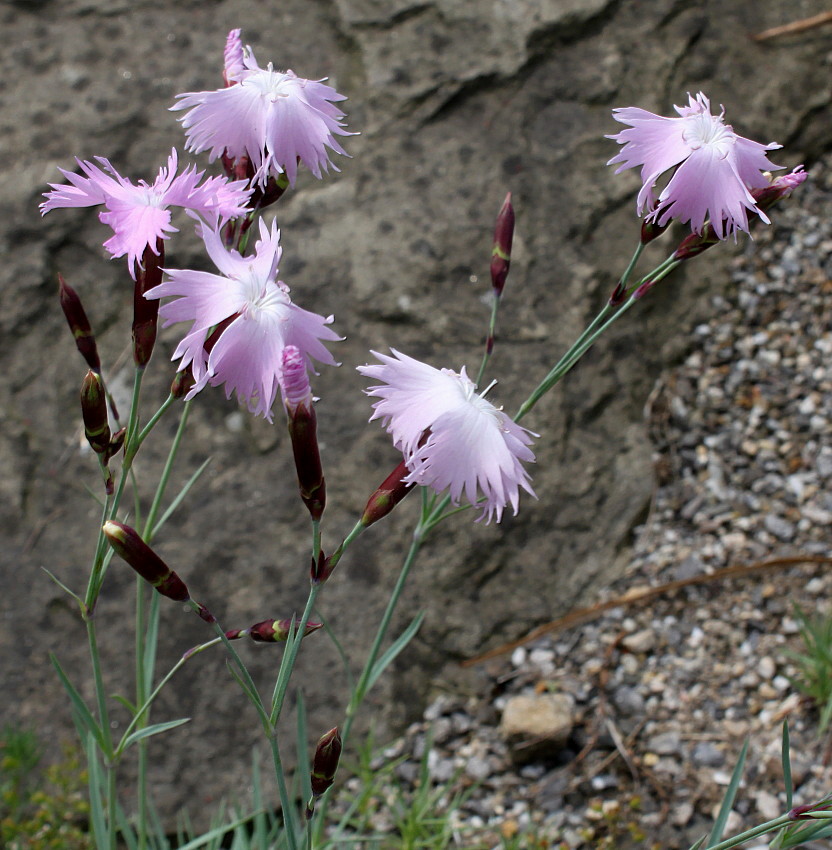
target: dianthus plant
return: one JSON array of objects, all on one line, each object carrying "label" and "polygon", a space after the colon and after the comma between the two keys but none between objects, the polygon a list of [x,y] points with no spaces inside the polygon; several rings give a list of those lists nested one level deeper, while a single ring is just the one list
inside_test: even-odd
[{"label": "dianthus plant", "polygon": [[[98,848],[148,847],[153,817],[147,777],[147,740],[186,721],[172,718],[150,723],[151,706],[162,688],[191,658],[213,646],[226,653],[235,679],[255,709],[271,752],[283,821],[278,844],[291,849],[328,842],[325,798],[359,707],[379,675],[418,630],[419,617],[389,646],[386,633],[419,549],[436,525],[457,512],[494,527],[533,495],[532,463],[548,460],[533,448],[538,434],[524,423],[538,400],[564,376],[603,333],[677,266],[757,222],[769,223],[768,209],[806,179],[800,168],[773,179],[768,154],[779,146],[758,144],[738,135],[700,92],[668,119],[631,106],[612,113],[627,128],[610,137],[622,147],[611,163],[642,170],[636,210],[644,218],[634,257],[596,316],[511,415],[500,406],[497,382],[488,378],[497,318],[510,267],[515,214],[509,193],[497,217],[490,262],[492,307],[485,349],[476,368],[442,361],[438,352],[426,363],[381,342],[357,368],[367,380],[368,416],[386,430],[401,460],[389,474],[383,470],[351,532],[335,547],[324,549],[321,529],[329,496],[316,435],[315,370],[335,368],[341,328],[325,307],[281,277],[281,233],[271,210],[311,177],[323,179],[346,162],[344,96],[325,83],[259,64],[236,30],[227,37],[221,86],[214,90],[180,94],[172,107],[184,131],[184,149],[221,165],[223,173],[208,175],[174,149],[152,182],[129,179],[107,158],[83,159],[44,195],[43,214],[62,207],[97,207],[107,234],[102,244],[112,258],[126,258],[125,281],[133,287],[132,348],[136,374],[130,410],[122,423],[108,389],[91,322],[78,293],[60,277],[60,303],[88,369],[80,384],[84,431],[101,467],[102,507],[86,590],[72,589],[53,577],[76,600],[89,635],[94,700],[89,704],[55,657],[54,664],[69,697],[89,760],[91,828]],[[167,496],[168,473],[183,436],[190,407],[218,386],[252,415],[288,423],[300,499],[311,525],[309,595],[302,610],[263,610],[264,619],[241,629],[218,624],[207,600],[195,601],[188,586],[200,582],[194,563],[166,564],[151,546],[201,472],[197,470],[181,494]],[[323,626],[312,619],[317,598],[329,581],[344,580],[336,567],[355,539],[384,518],[413,490],[421,491],[422,508],[398,579],[347,707],[319,740],[304,778],[305,810],[297,811],[285,779],[278,725],[301,641]],[[103,683],[94,613],[115,554],[137,574],[136,681],[128,727],[118,736],[108,720],[112,707]],[[192,608],[214,633],[155,682],[153,674],[162,597]],[[134,484],[134,460],[161,417],[178,412],[181,422],[150,506],[126,498]],[[151,416],[142,415],[142,379],[151,362],[159,318],[181,334],[170,363],[155,357],[153,367],[172,372],[171,392]],[[234,641],[244,638],[283,645],[283,660],[269,696],[264,696],[250,675]],[[644,245],[659,237],[674,220],[689,230],[661,264],[642,276],[634,271]],[[205,249],[209,271],[183,267],[165,257],[180,228],[193,226]],[[138,754],[137,799],[123,797],[118,780],[128,751]],[[87,290],[83,300],[94,309],[96,293]],[[264,606],[276,603],[262,587]]]}]

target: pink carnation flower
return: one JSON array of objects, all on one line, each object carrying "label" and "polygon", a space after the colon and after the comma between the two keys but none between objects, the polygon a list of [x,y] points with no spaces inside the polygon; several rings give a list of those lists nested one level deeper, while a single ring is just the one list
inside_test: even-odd
[{"label": "pink carnation flower", "polygon": [[152,186],[141,180],[136,185],[119,174],[106,158],[96,157],[102,168],[88,161],[76,160],[84,176],[59,168],[69,184],[50,184],[52,191],[44,194],[47,200],[40,205],[42,215],[56,208],[104,205],[107,211],[99,213],[99,219],[113,230],[114,235],[103,244],[113,258],[127,255],[129,270],[134,279],[146,246],[158,255],[157,241],[179,230],[171,224],[170,206],[180,206],[212,221],[245,215],[250,190],[244,181],[229,182],[225,177],[209,177],[199,186],[204,173],[191,166],[177,176],[178,155],[173,148],[166,167],[162,167]]},{"label": "pink carnation flower", "polygon": [[[739,136],[723,120],[724,110],[718,115],[711,115],[709,99],[700,92],[695,98],[690,94],[688,107],[674,106],[680,118],[666,118],[635,107],[613,109],[614,119],[630,127],[609,137],[624,146],[607,164],[621,163],[615,173],[641,165],[642,188],[637,197],[637,212],[649,211],[646,220],[664,226],[672,217],[689,223],[695,233],[702,234],[705,220],[709,217],[719,240],[739,230],[748,231],[748,210],[766,222],[770,221],[755,202],[750,190],[766,187],[770,183],[763,172],[779,168],[768,161],[766,152],[780,148],[776,143],[764,145]],[[652,191],[660,175],[675,167],[675,172],[656,200]]]},{"label": "pink carnation flower", "polygon": [[[455,505],[463,494],[470,503],[483,509],[480,519],[500,521],[504,507],[509,503],[517,514],[520,487],[534,496],[529,477],[520,461],[534,462],[534,454],[528,447],[536,435],[513,422],[508,416],[476,392],[476,386],[467,376],[464,368],[458,373],[448,369],[439,370],[393,350],[392,356],[371,352],[382,364],[357,367],[361,373],[385,384],[369,388],[367,394],[378,398],[371,421],[379,418],[392,436],[394,444],[403,454],[409,474],[402,481],[430,487],[438,492],[448,490]],[[479,502],[479,491],[484,495],[485,503]]]},{"label": "pink carnation flower", "polygon": [[247,156],[255,169],[254,181],[263,187],[270,176],[285,173],[291,185],[295,183],[298,160],[304,163],[318,179],[330,167],[338,171],[329,158],[328,148],[337,153],[347,155],[333,135],[353,135],[342,128],[344,114],[333,103],[347,99],[321,81],[302,79],[289,69],[285,72],[275,71],[271,63],[264,69],[260,68],[250,47],[246,48],[241,69],[233,30],[229,35],[225,57],[225,73],[229,86],[214,91],[190,92],[177,95],[179,101],[171,110],[188,110],[180,120],[188,138],[187,149],[194,152],[208,151],[211,163],[225,152],[232,160]]},{"label": "pink carnation flower", "polygon": [[287,345],[296,346],[308,367],[312,368],[311,358],[330,365],[336,365],[332,355],[320,340],[339,340],[339,336],[327,326],[333,320],[305,310],[292,303],[287,286],[276,278],[281,252],[276,221],[271,229],[260,219],[260,238],[256,243],[254,255],[243,257],[237,251],[226,249],[218,229],[203,228],[202,236],[209,256],[222,274],[188,270],[165,269],[171,279],[149,290],[145,297],[178,296],[176,300],[162,305],[160,311],[165,326],[189,320],[192,326],[175,351],[172,359],[180,359],[179,370],[191,365],[195,383],[185,398],[191,398],[208,384],[215,386],[225,384],[227,398],[234,392],[251,412],[272,420],[271,410],[280,384],[282,352]]}]

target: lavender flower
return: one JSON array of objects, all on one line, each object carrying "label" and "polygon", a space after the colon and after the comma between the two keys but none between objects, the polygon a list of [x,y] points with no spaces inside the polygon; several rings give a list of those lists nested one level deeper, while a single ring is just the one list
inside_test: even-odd
[{"label": "lavender flower", "polygon": [[[221,274],[187,270],[165,269],[170,280],[147,291],[146,297],[180,296],[176,300],[162,305],[160,312],[165,326],[190,320],[191,327],[174,352],[173,359],[180,359],[179,370],[191,366],[195,383],[186,396],[191,398],[208,384],[215,386],[225,384],[227,397],[234,393],[252,412],[272,421],[271,409],[280,385],[282,350],[289,345],[296,346],[308,367],[312,369],[312,359],[334,366],[336,362],[321,340],[333,341],[341,338],[327,326],[334,319],[304,310],[291,302],[288,286],[276,278],[281,252],[278,227],[274,221],[271,229],[260,219],[260,239],[256,242],[254,255],[243,257],[237,251],[226,249],[218,229],[204,227],[201,232],[206,249]],[[205,349],[208,336],[212,336],[210,352]],[[219,334],[214,330],[220,324]]]},{"label": "lavender flower", "polygon": [[303,162],[317,178],[331,167],[338,171],[329,158],[328,148],[337,153],[347,155],[333,135],[353,135],[342,128],[344,114],[333,103],[347,99],[333,88],[317,81],[300,78],[292,71],[276,72],[270,62],[265,69],[259,67],[250,46],[243,51],[242,70],[239,65],[238,31],[232,31],[228,37],[224,59],[226,87],[215,91],[189,92],[177,95],[179,101],[171,110],[187,110],[180,120],[188,138],[187,149],[194,152],[208,151],[211,162],[225,153],[230,159],[249,158],[255,170],[253,183],[264,187],[270,175],[285,174],[291,186],[295,183],[298,161]]},{"label": "lavender flower", "polygon": [[[624,146],[607,164],[621,163],[615,173],[641,165],[642,188],[637,197],[638,214],[647,209],[646,221],[662,226],[674,218],[690,223],[693,233],[702,234],[705,221],[709,216],[718,239],[723,239],[739,230],[749,231],[748,211],[757,214],[765,223],[770,221],[756,203],[750,190],[764,188],[769,182],[764,172],[779,168],[768,161],[766,152],[780,148],[776,143],[764,145],[737,135],[731,126],[724,123],[724,110],[718,115],[711,115],[709,99],[701,92],[695,97],[689,94],[689,106],[675,106],[679,118],[662,117],[636,107],[613,109],[614,119],[630,127],[608,137]],[[656,200],[653,190],[660,175],[675,167],[674,173]]]},{"label": "lavender flower", "polygon": [[[446,369],[439,370],[393,350],[393,357],[372,352],[382,363],[358,367],[359,372],[384,384],[370,388],[367,393],[378,398],[371,420],[379,418],[392,436],[394,444],[403,454],[409,474],[402,481],[430,487],[438,492],[448,490],[455,505],[463,495],[472,504],[483,509],[479,519],[500,521],[504,507],[509,503],[517,514],[520,487],[534,496],[529,477],[520,461],[534,462],[534,455],[528,447],[536,435],[518,425],[476,391],[476,385],[467,377],[464,367],[459,373]],[[479,491],[485,497],[484,503],[479,501]]]},{"label": "lavender flower", "polygon": [[144,251],[148,247],[158,255],[157,241],[178,230],[171,223],[170,206],[183,207],[212,222],[218,218],[225,219],[245,215],[249,193],[245,181],[230,182],[224,177],[209,177],[199,186],[204,173],[191,166],[177,176],[178,154],[173,148],[166,167],[162,167],[152,186],[141,180],[136,185],[119,174],[107,159],[96,157],[102,168],[88,161],[76,160],[84,176],[59,168],[70,185],[50,184],[52,191],[44,194],[47,199],[40,207],[42,215],[56,208],[104,205],[107,211],[99,213],[99,219],[113,230],[114,235],[103,244],[113,258],[127,255],[129,270],[134,279]]}]

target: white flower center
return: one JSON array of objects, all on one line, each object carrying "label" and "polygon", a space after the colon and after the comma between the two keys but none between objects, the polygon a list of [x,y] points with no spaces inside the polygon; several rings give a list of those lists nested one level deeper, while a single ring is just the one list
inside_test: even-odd
[{"label": "white flower center", "polygon": [[286,308],[289,302],[289,297],[283,290],[272,281],[263,282],[253,275],[245,279],[239,279],[244,292],[245,303],[240,311],[243,318],[260,323],[268,323],[274,321],[286,321]]},{"label": "white flower center", "polygon": [[704,147],[712,147],[721,158],[728,155],[736,137],[732,130],[724,124],[721,116],[715,116],[705,113],[688,116],[685,120],[685,126],[683,132],[683,141],[694,151]]},{"label": "white flower center", "polygon": [[155,186],[145,185],[136,186],[137,191],[135,200],[137,206],[142,205],[155,208],[163,208],[167,206],[164,197],[164,190]]},{"label": "white flower center", "polygon": [[284,73],[274,70],[270,62],[268,67],[250,75],[243,81],[243,85],[250,85],[257,88],[262,98],[273,103],[279,99],[290,96],[292,92],[292,77]]}]

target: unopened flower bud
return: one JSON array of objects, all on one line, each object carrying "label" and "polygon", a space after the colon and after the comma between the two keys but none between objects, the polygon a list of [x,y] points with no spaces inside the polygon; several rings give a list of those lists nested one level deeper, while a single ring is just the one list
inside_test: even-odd
[{"label": "unopened flower bud", "polygon": [[670,224],[670,220],[663,225],[659,225],[654,221],[645,219],[642,220],[640,239],[642,245],[646,245],[660,236],[666,231]]},{"label": "unopened flower bud", "polygon": [[90,369],[85,377],[81,389],[81,405],[86,439],[97,454],[106,454],[110,446],[111,436],[108,420],[106,393],[100,375]]},{"label": "unopened flower bud", "polygon": [[638,300],[645,296],[657,283],[657,280],[648,280],[643,283],[634,291],[632,296],[633,300]]},{"label": "unopened flower bud", "polygon": [[623,283],[619,281],[610,296],[609,301],[609,306],[613,307],[618,306],[623,303],[626,292],[626,287]]},{"label": "unopened flower bud", "polygon": [[296,469],[301,498],[309,511],[313,520],[319,520],[324,510],[326,501],[326,491],[316,431],[316,417],[305,358],[297,347],[291,345],[285,347],[282,354],[281,385]]},{"label": "unopened flower bud", "polygon": [[164,247],[162,239],[157,239],[155,250],[149,245],[144,250],[141,267],[137,269],[134,290],[134,313],[132,329],[134,361],[138,367],[143,369],[149,361],[155,344],[160,300],[156,298],[145,298],[145,293],[162,282],[162,266],[164,262]]},{"label": "unopened flower bud", "polygon": [[768,186],[751,190],[751,194],[760,210],[765,212],[780,200],[790,195],[792,191],[806,180],[808,175],[800,164],[792,172],[773,178]]},{"label": "unopened flower bud", "polygon": [[313,797],[317,798],[324,794],[333,783],[338,766],[342,749],[342,741],[338,727],[334,727],[320,738],[317,744],[311,767],[311,786]]},{"label": "unopened flower bud", "polygon": [[693,233],[683,239],[673,254],[673,258],[677,260],[686,260],[697,256],[709,248],[720,242],[713,225],[709,224],[704,229],[701,235]]},{"label": "unopened flower bud", "polygon": [[[280,620],[266,620],[252,626],[246,631],[251,639],[256,642],[285,642],[288,638],[291,631],[297,633],[300,623],[291,619],[282,619]],[[323,623],[308,621],[304,630],[304,637],[321,628]]]},{"label": "unopened flower bud", "polygon": [[509,192],[506,197],[497,218],[494,234],[494,244],[490,269],[492,286],[498,298],[500,297],[505,285],[510,266],[512,243],[515,224],[515,216],[511,200],[511,193]]},{"label": "unopened flower bud", "polygon": [[142,539],[136,530],[119,522],[107,521],[103,527],[103,532],[115,552],[162,595],[176,601],[188,601],[190,597],[186,585]]},{"label": "unopened flower bud", "polygon": [[185,368],[177,372],[171,384],[170,391],[171,396],[177,399],[183,399],[193,386],[195,382],[190,362]]},{"label": "unopened flower bud", "polygon": [[318,584],[326,581],[340,558],[340,553],[335,560],[326,557],[325,553],[321,550],[318,555],[317,561],[313,558],[310,559],[310,578],[313,583]]},{"label": "unopened flower bud", "polygon": [[114,433],[110,441],[106,454],[107,460],[111,459],[114,456],[123,448],[126,434],[126,427],[123,427]]},{"label": "unopened flower bud", "polygon": [[365,507],[361,520],[362,525],[366,527],[378,521],[391,512],[395,507],[410,491],[415,485],[411,483],[407,483],[402,480],[410,473],[403,459],[402,461],[384,481],[370,497]]},{"label": "unopened flower bud", "polygon": [[91,370],[100,374],[101,368],[95,337],[79,296],[65,281],[59,273],[59,295],[61,307],[75,340],[76,346]]},{"label": "unopened flower bud", "polygon": [[241,29],[232,29],[228,34],[224,51],[224,66],[223,75],[226,87],[228,87],[238,82],[237,77],[245,71],[244,58],[244,51],[240,35]]}]

